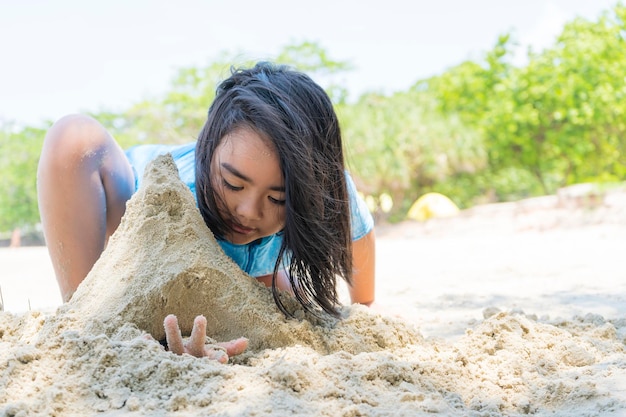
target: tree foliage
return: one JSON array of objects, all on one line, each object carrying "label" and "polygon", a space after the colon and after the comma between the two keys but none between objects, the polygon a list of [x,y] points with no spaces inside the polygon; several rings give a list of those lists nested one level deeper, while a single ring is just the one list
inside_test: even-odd
[{"label": "tree foliage", "polygon": [[[248,59],[242,59],[240,54],[224,52],[203,67],[192,67],[179,69],[172,80],[170,89],[163,97],[147,99],[134,104],[127,110],[119,114],[103,113],[92,114],[107,127],[123,147],[143,143],[183,144],[195,140],[204,123],[208,109],[214,98],[216,88],[219,82],[229,76],[231,68],[251,67],[255,62]],[[288,44],[273,61],[292,66],[305,72],[324,85],[327,90],[332,90],[335,97],[339,100],[346,96],[345,90],[334,83],[334,76],[351,68],[347,62],[332,60],[324,49],[316,43],[304,42],[299,44]]]},{"label": "tree foliage", "polygon": [[[502,34],[481,60],[463,62],[434,77],[420,81],[408,90],[388,95],[366,93],[351,103],[340,79],[353,69],[349,62],[334,59],[317,43],[305,42],[288,45],[272,60],[303,70],[326,89],[336,105],[346,146],[347,163],[361,191],[376,200],[385,194],[393,197],[395,213],[400,217],[417,197],[429,191],[443,192],[462,208],[483,201],[501,201],[554,192],[558,187],[581,182],[626,181],[626,42],[626,7],[618,4],[595,21],[576,19],[566,24],[553,46],[541,51],[528,51],[526,65],[512,65],[515,43],[509,34]],[[110,130],[123,147],[141,143],[184,143],[194,140],[204,121],[218,82],[228,76],[231,66],[250,66],[253,62],[240,59],[242,55],[223,53],[203,67],[182,68],[175,74],[168,92],[162,96],[139,101],[120,113],[99,112],[91,114]],[[36,167],[45,130],[32,127],[18,129],[6,124],[0,131],[0,231],[37,222]]]},{"label": "tree foliage", "polygon": [[0,174],[2,178],[0,182],[0,231],[7,231],[12,229],[36,224],[39,220],[36,187],[36,177],[37,165],[45,130],[29,127],[17,131],[13,125],[3,125],[0,129]]},{"label": "tree foliage", "polygon": [[554,45],[540,53],[529,52],[527,65],[517,68],[506,61],[511,54],[510,39],[504,35],[482,64],[470,62],[464,63],[440,76],[428,81],[428,89],[440,98],[439,108],[444,112],[457,111],[468,124],[480,130],[484,137],[489,159],[490,173],[494,178],[522,171],[537,184],[519,185],[533,192],[553,193],[559,187],[579,182],[623,180],[625,175],[625,138],[626,84],[625,25],[626,9],[618,4],[611,13],[606,13],[595,23],[580,18],[568,23]]},{"label": "tree foliage", "polygon": [[386,193],[397,203],[396,210],[402,211],[423,192],[433,189],[436,185],[463,173],[474,173],[484,168],[486,160],[481,136],[474,130],[465,125],[456,114],[445,115],[433,110],[435,101],[430,95],[420,91],[398,92],[390,97],[373,94],[363,95],[359,101],[352,105],[338,106],[338,112],[342,123],[348,164],[356,177],[362,191],[377,198]]}]

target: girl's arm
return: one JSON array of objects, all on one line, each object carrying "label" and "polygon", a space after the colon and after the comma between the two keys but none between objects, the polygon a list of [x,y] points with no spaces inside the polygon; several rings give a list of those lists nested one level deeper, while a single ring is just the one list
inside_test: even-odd
[{"label": "girl's arm", "polygon": [[369,233],[360,239],[353,242],[353,281],[351,286],[349,286],[349,291],[352,303],[363,304],[370,307],[375,299],[375,234],[373,229]]},{"label": "girl's arm", "polygon": [[[375,299],[375,234],[373,229],[369,233],[358,240],[353,242],[353,281],[351,286],[349,286],[349,291],[351,302],[371,306]],[[293,294],[292,289],[285,271],[281,270],[278,274],[277,279],[278,290],[287,291]],[[270,288],[272,284],[272,275],[257,276],[256,279]]]},{"label": "girl's arm", "polygon": [[[277,276],[277,286],[279,290],[288,292],[294,294],[285,270],[279,270]],[[270,274],[256,277],[257,281],[261,282],[267,287],[271,288],[272,284],[272,275]]]}]

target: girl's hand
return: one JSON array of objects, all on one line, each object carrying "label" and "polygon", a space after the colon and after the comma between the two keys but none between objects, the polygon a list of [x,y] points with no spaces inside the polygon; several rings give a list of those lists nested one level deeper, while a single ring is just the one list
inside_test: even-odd
[{"label": "girl's hand", "polygon": [[248,339],[244,338],[235,339],[229,342],[219,343],[216,345],[206,345],[206,330],[207,322],[205,316],[196,316],[190,337],[184,341],[182,337],[177,318],[175,315],[171,314],[164,319],[164,327],[168,349],[175,354],[181,355],[185,353],[197,357],[206,357],[210,359],[219,361],[221,363],[227,363],[230,357],[240,354],[248,347]]}]

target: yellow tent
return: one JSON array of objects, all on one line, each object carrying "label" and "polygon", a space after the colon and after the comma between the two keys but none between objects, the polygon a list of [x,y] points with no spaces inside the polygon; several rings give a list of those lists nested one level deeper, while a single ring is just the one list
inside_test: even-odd
[{"label": "yellow tent", "polygon": [[409,210],[407,216],[410,219],[420,221],[425,221],[431,218],[451,217],[458,214],[459,210],[455,203],[443,194],[432,192],[422,196],[415,201]]}]

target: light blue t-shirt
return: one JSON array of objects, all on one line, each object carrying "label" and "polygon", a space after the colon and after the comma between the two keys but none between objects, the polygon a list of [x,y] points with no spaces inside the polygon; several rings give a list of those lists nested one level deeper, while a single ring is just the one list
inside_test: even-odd
[{"label": "light blue t-shirt", "polygon": [[[127,150],[126,155],[133,169],[135,176],[135,191],[139,188],[143,179],[143,175],[146,165],[158,156],[167,153],[171,154],[178,169],[180,178],[189,187],[197,201],[195,185],[195,142],[184,145],[137,145]],[[257,277],[273,273],[275,265],[282,242],[281,232],[262,238],[248,244],[238,245],[218,238],[218,242],[226,254],[232,258],[239,267],[251,276]],[[359,240],[366,235],[373,229],[374,221],[365,203],[359,196],[351,176],[346,171],[346,181],[350,200],[352,237],[353,241]]]}]

